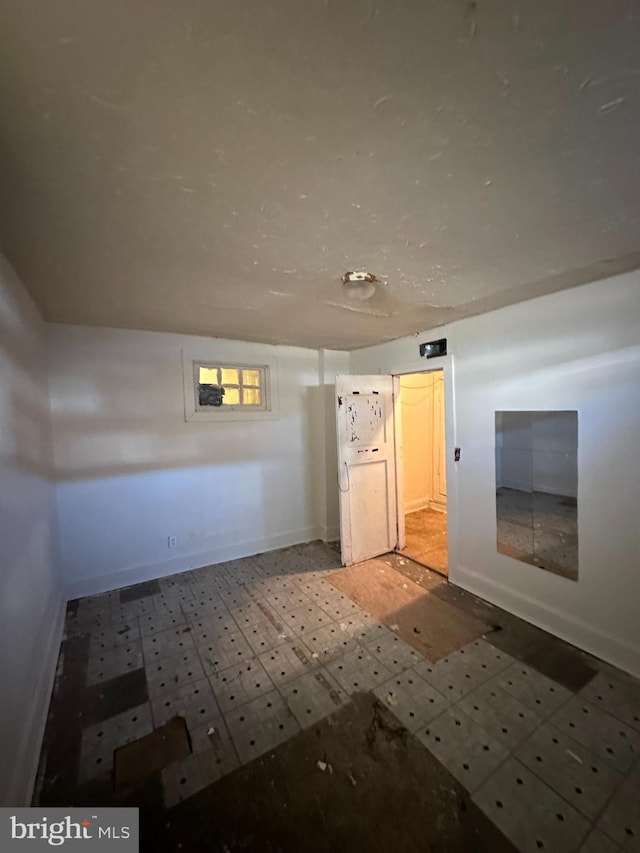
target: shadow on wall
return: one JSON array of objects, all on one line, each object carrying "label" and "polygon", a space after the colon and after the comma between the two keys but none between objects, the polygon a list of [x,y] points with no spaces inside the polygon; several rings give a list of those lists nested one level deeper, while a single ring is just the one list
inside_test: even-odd
[{"label": "shadow on wall", "polygon": [[[305,451],[310,465],[317,465],[318,456],[325,444],[323,432],[327,430],[329,449],[333,451],[333,469],[336,463],[335,416],[331,411],[326,418],[322,407],[326,402],[333,405],[334,395],[333,386],[306,387],[306,402],[301,411],[302,423],[297,426],[293,417],[283,416],[274,421],[216,423],[197,425],[175,422],[175,417],[163,423],[150,417],[134,416],[127,418],[98,414],[55,415],[55,434],[58,442],[57,475],[59,480],[87,479],[220,464],[225,466],[250,462],[280,461],[286,463],[291,456]],[[36,424],[35,409],[27,400],[19,400],[16,408],[23,410],[25,430],[20,435],[24,460],[28,460],[30,424]],[[275,447],[272,440],[277,436],[279,444],[286,430],[290,430],[282,448]],[[335,469],[331,475],[335,485]]]},{"label": "shadow on wall", "polygon": [[308,424],[306,431],[306,466],[311,475],[308,480],[308,498],[325,536],[330,539],[335,539],[339,534],[339,518],[337,468],[337,444],[335,402],[335,384],[326,384],[306,388],[308,403],[305,410]]},{"label": "shadow on wall", "polygon": [[[186,423],[183,404],[183,375],[179,343],[168,338],[106,332],[95,346],[82,330],[72,330],[70,338],[60,335],[52,380],[58,504],[63,562],[69,581],[105,578],[129,570],[128,583],[164,572],[168,566],[205,564],[321,537],[337,528],[337,488],[334,463],[327,463],[327,446],[335,448],[332,386],[318,385],[318,362],[315,350],[284,352],[278,362],[279,420]],[[73,364],[85,358],[90,362],[79,368],[74,382]],[[332,428],[327,436],[326,424],[330,419]],[[333,492],[326,487],[331,477]],[[330,400],[331,414],[324,408]]]},{"label": "shadow on wall", "polygon": [[55,539],[54,490],[51,480],[51,442],[44,323],[18,278],[5,260],[0,255],[0,540],[3,546],[0,573],[0,627],[2,654],[0,658],[0,683],[2,687],[2,724],[0,728],[0,753],[3,758],[0,770],[0,803],[25,804],[33,780],[41,731],[55,666],[55,657],[62,627],[63,599]]},{"label": "shadow on wall", "polygon": [[[84,415],[55,416],[54,429],[57,444],[56,465],[57,480],[64,481],[146,473],[163,470],[195,468],[214,465],[224,466],[252,462],[259,464],[285,457],[265,448],[265,439],[283,430],[286,417],[277,421],[246,424],[210,424],[204,429],[199,425],[167,423],[163,424],[141,416],[126,418]],[[193,431],[191,435],[184,435],[187,430]],[[76,452],[66,452],[73,448]]]},{"label": "shadow on wall", "polygon": [[327,535],[330,540],[339,538],[339,499],[338,476],[338,458],[336,412],[336,395],[335,384],[324,385],[325,403],[324,401],[326,448],[325,457],[326,467],[325,471],[326,477],[326,498],[328,526]]},{"label": "shadow on wall", "polygon": [[[0,444],[0,456],[11,463],[12,467],[22,472],[52,480],[52,472],[50,448],[51,434],[48,416],[49,402],[45,376],[37,386],[32,378],[42,372],[42,364],[37,354],[42,345],[33,339],[32,331],[19,327],[11,321],[11,307],[5,303],[2,307],[0,334],[0,361],[9,364],[16,380],[3,386],[2,413],[2,440]],[[43,410],[47,416],[43,418]]]},{"label": "shadow on wall", "polygon": [[[273,420],[186,423],[184,415],[183,378],[178,346],[144,342],[143,351],[120,352],[111,340],[107,346],[92,348],[84,340],[69,346],[70,353],[61,346],[62,354],[54,358],[52,385],[52,402],[56,471],[60,482],[145,473],[164,470],[253,463],[257,465],[279,464],[285,477],[293,462],[296,476],[301,467],[322,472],[325,466],[317,458],[325,444],[325,433],[334,441],[332,386],[317,386],[317,366],[314,362],[315,350],[283,357],[279,365],[280,418]],[[328,432],[325,425],[325,402],[330,402],[331,412],[326,416],[332,427]]]}]

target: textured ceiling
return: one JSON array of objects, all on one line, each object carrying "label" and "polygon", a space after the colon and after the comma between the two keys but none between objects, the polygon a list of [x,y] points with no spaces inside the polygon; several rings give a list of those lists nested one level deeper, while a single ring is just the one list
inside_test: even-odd
[{"label": "textured ceiling", "polygon": [[[640,0],[210,0],[0,0],[0,182],[0,243],[49,321],[173,331],[317,347],[350,348],[389,339],[640,265]],[[363,304],[344,301],[340,275],[363,267],[382,279],[373,298]]]}]

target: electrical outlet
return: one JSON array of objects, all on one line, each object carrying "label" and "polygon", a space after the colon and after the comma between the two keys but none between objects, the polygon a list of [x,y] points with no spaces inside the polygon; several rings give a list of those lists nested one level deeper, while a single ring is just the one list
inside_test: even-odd
[{"label": "electrical outlet", "polygon": [[168,537],[168,547],[169,549],[173,549],[177,548],[178,542],[178,537],[174,535]]}]

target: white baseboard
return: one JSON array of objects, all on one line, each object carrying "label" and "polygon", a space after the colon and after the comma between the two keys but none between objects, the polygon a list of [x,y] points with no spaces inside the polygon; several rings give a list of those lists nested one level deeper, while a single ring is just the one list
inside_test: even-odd
[{"label": "white baseboard", "polygon": [[201,552],[192,553],[179,556],[167,561],[132,567],[127,567],[105,575],[67,580],[66,591],[69,600],[86,596],[90,596],[139,583],[218,563],[249,556],[323,538],[324,529],[316,526],[297,530]]},{"label": "white baseboard", "polygon": [[39,638],[34,647],[42,655],[34,664],[35,676],[32,681],[33,688],[28,708],[26,708],[21,742],[17,749],[13,772],[5,805],[24,807],[30,806],[36,779],[40,755],[54,682],[59,652],[63,634],[66,609],[66,598],[61,595],[57,605],[57,609],[49,623],[43,622]]},{"label": "white baseboard", "polygon": [[506,478],[504,478],[500,484],[500,487],[531,494],[533,490],[531,481]]},{"label": "white baseboard", "polygon": [[408,514],[426,509],[432,509],[439,512],[447,513],[447,507],[446,503],[442,503],[429,498],[420,498],[404,503],[404,511],[405,515]]},{"label": "white baseboard", "polygon": [[429,508],[431,501],[430,497],[420,497],[422,498],[417,498],[410,501],[405,501],[404,506],[404,510],[405,514],[415,512],[424,509]]},{"label": "white baseboard", "polygon": [[334,542],[340,540],[340,529],[338,525],[334,525],[336,526],[322,527],[321,532],[321,538],[323,542]]},{"label": "white baseboard", "polygon": [[626,642],[600,631],[564,612],[515,591],[478,574],[472,570],[464,567],[450,570],[450,582],[502,608],[573,645],[635,676],[640,678],[640,647]]}]

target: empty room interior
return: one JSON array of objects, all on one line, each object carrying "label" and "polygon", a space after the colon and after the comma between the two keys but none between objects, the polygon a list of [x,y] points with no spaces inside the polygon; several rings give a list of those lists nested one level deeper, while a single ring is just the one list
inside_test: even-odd
[{"label": "empty room interior", "polygon": [[[637,0],[402,0],[263,0],[149,3],[6,0],[0,3],[0,535],[0,805],[5,806],[0,832],[48,832],[44,817],[119,807],[136,816],[135,849],[154,851],[548,851],[603,853],[640,850],[640,4]],[[14,824],[18,807],[36,823]]]}]

